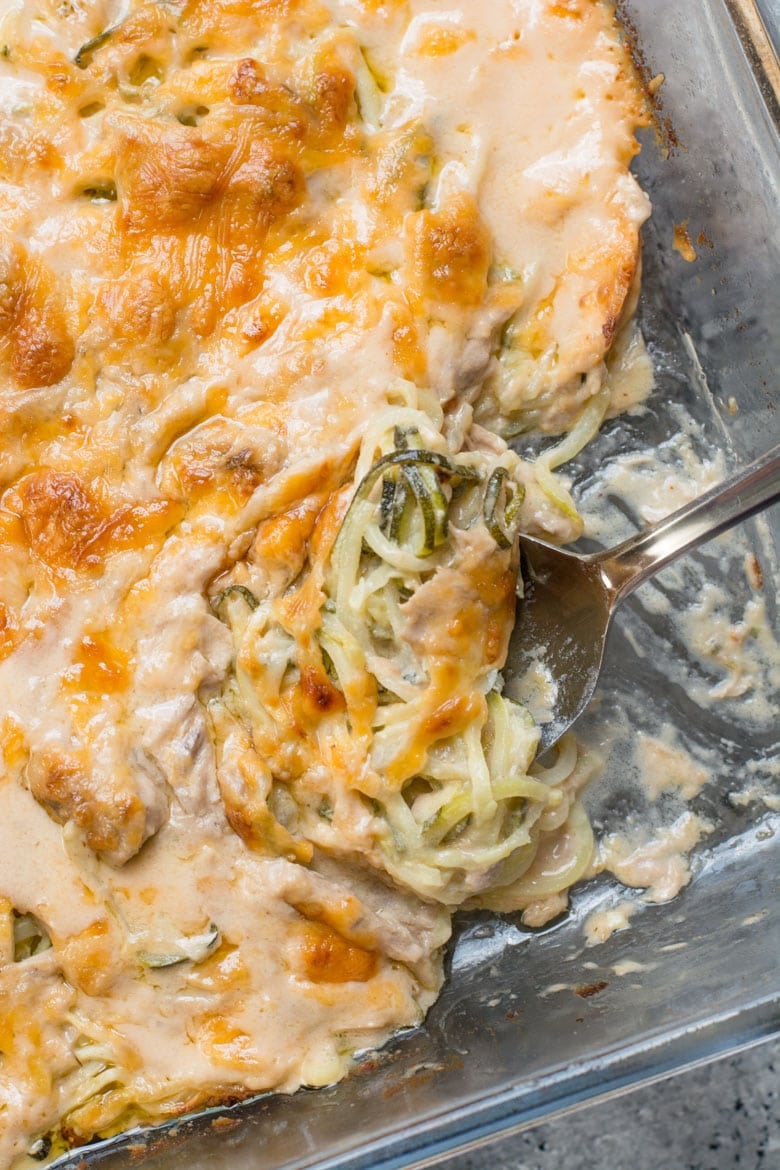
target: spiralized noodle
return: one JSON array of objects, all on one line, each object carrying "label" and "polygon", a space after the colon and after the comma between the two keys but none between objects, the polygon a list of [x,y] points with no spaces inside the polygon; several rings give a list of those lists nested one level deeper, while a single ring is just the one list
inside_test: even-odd
[{"label": "spiralized noodle", "polygon": [[610,406],[611,392],[607,386],[598,391],[585,407],[574,425],[562,440],[539,457],[534,466],[536,480],[551,503],[560,509],[567,518],[574,522],[577,532],[581,533],[582,523],[569,490],[553,474],[554,470],[572,459],[589,444],[598,432]]},{"label": "spiralized noodle", "polygon": [[[522,522],[523,489],[517,455],[449,450],[440,409],[403,382],[395,388],[396,402],[380,411],[365,431],[351,484],[331,498],[310,541],[307,565],[285,598],[259,602],[247,588],[232,586],[222,590],[214,608],[231,626],[236,646],[235,675],[228,691],[211,705],[225,776],[238,739],[245,773],[247,752],[255,751],[255,797],[264,792],[265,824],[295,852],[308,843],[334,854],[358,850],[394,880],[423,898],[455,906],[490,889],[511,889],[516,906],[567,886],[585,869],[592,844],[588,822],[575,802],[578,755],[574,740],[564,739],[550,768],[534,763],[540,734],[529,712],[502,694],[500,672],[514,615],[517,563],[516,534]],[[568,497],[552,470],[581,449],[597,429],[607,405],[604,393],[595,395],[568,436],[535,465],[536,477],[555,507],[568,514]],[[568,863],[538,874],[541,841],[567,834]],[[321,710],[308,724],[293,714],[314,677]]]}]

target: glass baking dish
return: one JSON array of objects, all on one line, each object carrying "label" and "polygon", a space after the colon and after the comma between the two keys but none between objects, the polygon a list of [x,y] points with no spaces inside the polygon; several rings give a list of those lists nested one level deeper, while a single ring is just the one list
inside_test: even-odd
[{"label": "glass baking dish", "polygon": [[[716,773],[696,807],[717,826],[694,856],[692,883],[667,905],[637,903],[630,927],[596,947],[585,946],[585,917],[626,895],[613,879],[597,878],[575,889],[570,914],[539,932],[485,913],[460,918],[448,958],[449,980],[424,1027],[399,1037],[381,1052],[366,1057],[347,1081],[333,1088],[254,1100],[90,1146],[57,1160],[57,1169],[143,1165],[149,1170],[321,1170],[426,1166],[448,1153],[780,1031],[780,817],[759,799],[744,805],[734,798],[735,780],[750,775],[777,790],[777,694],[762,725],[746,723],[739,701],[700,707],[692,696],[708,680],[706,664],[685,656],[658,607],[643,605],[641,593],[621,613],[601,691],[582,733],[606,755],[605,774],[589,792],[590,815],[602,829],[618,825],[634,798],[625,782],[625,742],[641,727],[665,721],[708,754]],[[645,234],[645,274],[639,317],[657,368],[657,388],[647,408],[608,425],[574,470],[582,500],[598,487],[597,475],[620,451],[666,442],[684,430],[699,453],[723,452],[725,468],[745,462],[778,441],[780,425],[773,401],[780,361],[780,141],[778,134],[777,62],[767,30],[780,28],[778,0],[651,0],[627,0],[621,8],[651,76],[663,73],[660,133],[647,132],[636,170],[655,207]],[[777,509],[681,570],[670,570],[658,585],[681,606],[693,603],[704,579],[726,582],[737,613],[751,594],[740,565],[746,548],[759,552],[770,621],[777,623]],[[675,224],[684,224],[699,259],[690,264],[673,248]]]}]

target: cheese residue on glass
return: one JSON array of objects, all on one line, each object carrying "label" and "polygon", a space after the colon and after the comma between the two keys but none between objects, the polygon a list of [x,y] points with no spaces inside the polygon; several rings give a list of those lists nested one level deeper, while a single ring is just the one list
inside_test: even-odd
[{"label": "cheese residue on glass", "polygon": [[[548,770],[533,764],[539,733],[529,713],[501,693],[501,673],[514,614],[518,529],[561,541],[578,536],[582,523],[556,468],[584,446],[607,414],[641,397],[643,355],[628,331],[639,276],[639,229],[650,207],[628,170],[646,109],[610,5],[584,0],[471,0],[446,7],[434,0],[97,0],[88,4],[0,2],[0,832],[0,1165],[35,1165],[88,1140],[259,1092],[329,1084],[346,1073],[355,1054],[420,1021],[437,994],[452,909],[467,901],[523,909],[537,922],[591,863],[592,836],[577,796],[588,771],[569,742]],[[504,439],[524,429],[565,436],[534,463],[520,460]]]}]

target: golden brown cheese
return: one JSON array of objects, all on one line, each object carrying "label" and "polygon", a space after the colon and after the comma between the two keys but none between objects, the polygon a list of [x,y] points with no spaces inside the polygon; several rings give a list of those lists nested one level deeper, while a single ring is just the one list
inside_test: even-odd
[{"label": "golden brown cheese", "polygon": [[[402,642],[426,678],[403,732],[380,726],[383,690],[365,663],[341,686],[322,644],[334,545],[353,497],[357,457],[384,411],[425,415],[436,451],[501,465],[525,491],[521,524],[563,539],[575,529],[525,465],[473,419],[565,432],[604,388],[604,359],[632,303],[646,201],[627,171],[644,111],[609,5],[585,0],[465,0],[446,10],[428,0],[188,0],[70,5],[0,1],[0,749],[0,1015],[0,1166],[134,1121],[161,1120],[214,1100],[337,1080],[355,1052],[420,1019],[437,992],[449,910],[414,896],[383,853],[378,798],[431,801],[416,773],[488,724],[492,678],[503,662],[514,603],[514,556],[476,532],[443,554],[438,573],[401,605]],[[227,586],[270,612],[261,640],[243,645],[215,601]]]}]

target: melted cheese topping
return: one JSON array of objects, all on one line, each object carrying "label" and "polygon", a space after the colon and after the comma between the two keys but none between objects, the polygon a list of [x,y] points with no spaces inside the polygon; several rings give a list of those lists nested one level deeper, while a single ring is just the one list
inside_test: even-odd
[{"label": "melted cheese topping", "polygon": [[[403,639],[428,679],[420,715],[368,741],[377,717],[374,682],[344,693],[310,652],[328,591],[329,557],[354,490],[358,452],[368,464],[383,450],[376,421],[387,411],[412,411],[432,433],[425,446],[485,474],[498,467],[516,486],[522,526],[563,540],[577,532],[571,509],[489,429],[498,423],[567,432],[594,401],[596,425],[610,405],[605,358],[632,302],[646,201],[627,170],[644,110],[609,7],[589,0],[466,0],[447,6],[439,0],[100,0],[87,4],[1,0],[0,14],[0,846],[0,1118],[0,1163],[47,1151],[59,1128],[70,1143],[258,1091],[328,1083],[343,1075],[353,1053],[420,1019],[440,985],[439,949],[449,930],[448,908],[416,898],[410,869],[385,849],[373,801],[436,763],[458,733],[481,735],[513,615],[514,560],[479,528],[457,538],[406,607]],[[241,641],[245,620],[221,621],[210,603],[224,586],[247,587],[272,616],[251,646]],[[544,828],[571,834],[574,787],[541,814]],[[476,892],[467,883],[430,896],[450,905]],[[549,892],[537,860],[527,904]],[[298,672],[273,680],[292,643]],[[237,670],[255,678],[257,690],[231,691]]]}]

